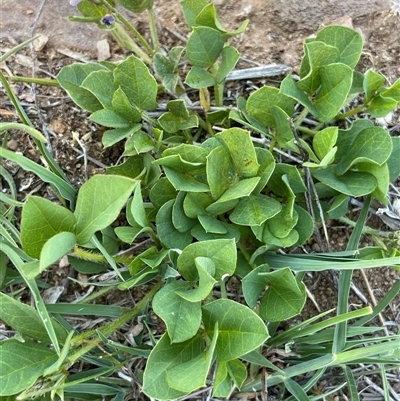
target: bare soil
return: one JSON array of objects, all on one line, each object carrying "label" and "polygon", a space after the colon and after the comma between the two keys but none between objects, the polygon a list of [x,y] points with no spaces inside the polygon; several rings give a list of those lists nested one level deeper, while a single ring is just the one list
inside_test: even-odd
[{"label": "bare soil", "polygon": [[[246,32],[233,40],[243,56],[240,67],[249,67],[259,64],[282,63],[297,71],[302,55],[302,44],[304,39],[328,23],[336,23],[348,25],[360,30],[365,40],[365,48],[360,65],[361,69],[373,68],[386,76],[389,83],[393,83],[400,75],[400,15],[392,7],[400,2],[352,0],[341,2],[326,0],[318,2],[307,0],[259,0],[231,1],[215,0],[220,15],[227,28],[235,28],[246,18],[251,20]],[[32,76],[32,70],[36,76],[47,77],[55,76],[61,67],[77,61],[97,60],[98,56],[98,41],[105,39],[110,46],[110,61],[120,60],[126,55],[105,31],[101,31],[94,25],[69,22],[66,17],[79,14],[66,0],[0,0],[0,49],[2,53],[38,33],[46,35],[49,39],[42,49],[33,52],[27,48],[0,65],[1,71],[7,75]],[[103,171],[104,167],[118,162],[120,155],[119,147],[103,150],[101,143],[102,128],[88,120],[87,114],[71,103],[65,93],[57,87],[37,87],[19,82],[14,87],[30,116],[40,130],[48,135],[57,161],[66,172],[70,180],[78,187],[91,175]],[[383,268],[366,271],[366,278],[357,273],[353,282],[360,295],[353,291],[351,303],[355,308],[378,302],[400,277],[399,273],[391,269]],[[166,48],[182,43],[180,38],[187,37],[188,32],[177,0],[155,1],[161,41]],[[312,294],[301,317],[304,319],[335,306],[332,302],[336,299],[337,277],[329,274],[307,276],[305,281]],[[8,166],[13,173],[21,193],[21,199],[31,193],[38,193],[50,199],[53,195],[34,176]],[[341,250],[345,247],[352,229],[331,221],[327,227],[332,250]],[[33,143],[16,132],[10,137],[8,148],[20,152],[37,161],[41,158]],[[9,121],[17,118],[5,95],[4,90],[0,87],[0,121]],[[399,323],[400,309],[400,296],[384,314],[385,321],[393,324],[390,329],[395,332],[394,324]],[[148,36],[146,15],[128,15],[140,32]],[[398,110],[386,126],[393,135],[400,135],[400,118]],[[61,267],[50,276],[53,283],[64,282],[68,271]],[[391,230],[376,217],[371,217],[368,224],[378,229]],[[321,251],[321,245],[314,241],[307,251]],[[82,155],[83,147],[87,148],[89,159],[86,167]],[[391,190],[399,197],[399,186]],[[372,242],[366,237],[363,246]],[[74,132],[80,141],[73,138]]]}]

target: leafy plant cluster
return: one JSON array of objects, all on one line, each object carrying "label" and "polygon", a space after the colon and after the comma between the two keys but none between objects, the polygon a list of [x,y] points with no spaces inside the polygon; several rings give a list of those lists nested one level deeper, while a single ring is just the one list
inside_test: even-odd
[{"label": "leafy plant cluster", "polygon": [[[122,45],[135,52],[118,65],[109,62],[74,64],[63,68],[57,77],[58,84],[65,89],[76,104],[89,112],[91,120],[107,128],[101,140],[105,148],[123,141],[123,163],[107,168],[104,175],[94,175],[76,192],[43,144],[46,139],[34,129],[3,76],[1,80],[24,123],[1,123],[0,130],[20,129],[31,135],[47,161],[49,170],[20,155],[2,147],[1,155],[50,183],[58,197],[59,203],[34,195],[21,204],[11,175],[2,167],[0,172],[10,187],[10,195],[1,195],[2,214],[0,284],[5,291],[11,283],[26,282],[34,298],[36,309],[19,302],[14,293],[1,292],[0,318],[16,330],[25,341],[14,339],[0,342],[0,395],[5,399],[55,396],[72,398],[92,393],[123,400],[129,392],[129,383],[111,376],[131,358],[138,356],[148,358],[142,379],[144,393],[155,400],[177,399],[209,384],[213,373],[213,397],[227,397],[234,386],[247,392],[262,388],[259,369],[269,369],[268,387],[276,385],[299,400],[311,399],[308,393],[332,367],[341,367],[350,395],[358,398],[355,379],[349,365],[362,362],[379,363],[381,376],[399,363],[398,336],[373,336],[381,328],[365,326],[399,293],[399,282],[377,307],[348,312],[348,296],[352,270],[387,265],[399,269],[398,250],[375,247],[357,249],[371,196],[386,205],[389,184],[400,175],[400,138],[394,138],[368,118],[385,116],[400,103],[400,79],[388,87],[383,76],[372,70],[362,73],[355,69],[364,47],[360,33],[342,26],[328,26],[306,41],[299,76],[288,75],[278,88],[265,85],[246,98],[237,98],[237,107],[224,107],[224,82],[239,60],[240,53],[228,43],[230,38],[246,30],[247,21],[232,33],[223,28],[212,2],[185,0],[180,4],[191,32],[185,47],[174,47],[165,54],[160,52],[156,33],[150,17],[153,46],[144,40],[109,1],[82,0],[77,6],[82,15],[71,19],[82,22],[95,22],[103,29],[109,29]],[[45,306],[40,294],[40,274],[66,254],[75,270],[91,274],[115,269],[116,280],[107,287],[125,290],[148,283],[154,287],[132,311],[79,303],[76,310],[71,305]],[[275,253],[279,249],[306,244],[323,217],[340,218],[347,213],[350,197],[368,197],[346,252],[291,256]],[[317,323],[329,310],[283,332],[278,332],[279,323],[300,313],[306,301],[306,289],[302,279],[306,271],[318,271],[334,269],[341,271],[337,316]],[[166,331],[151,349],[138,337],[138,347],[129,347],[106,339],[114,331],[143,312],[152,298],[152,309],[165,324]],[[62,314],[102,314],[118,319],[98,329],[77,334]],[[286,348],[288,368],[280,369],[266,358],[266,349]],[[145,237],[152,239],[152,245],[137,255],[120,256],[118,252]],[[227,295],[226,283],[233,275],[239,279],[244,300],[241,304]],[[132,12],[152,12],[152,1],[117,1]],[[195,111],[185,88],[197,89],[202,111]],[[95,366],[80,374],[67,372],[79,360]],[[170,99],[158,119],[150,114],[166,95]],[[183,80],[180,64],[184,56],[191,67]],[[14,211],[22,206],[20,231],[14,221]],[[126,213],[126,224],[113,227],[123,208]],[[295,378],[311,371],[308,381],[300,385]],[[316,120],[316,126],[307,125],[307,115]],[[292,157],[283,161],[276,149]],[[354,98],[362,98],[361,105],[354,106]],[[33,386],[39,378],[43,385],[38,389]],[[137,37],[137,44],[122,28]]]}]

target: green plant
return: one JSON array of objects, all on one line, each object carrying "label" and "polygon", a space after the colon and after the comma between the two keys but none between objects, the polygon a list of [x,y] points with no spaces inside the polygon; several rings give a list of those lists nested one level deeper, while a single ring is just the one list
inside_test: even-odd
[{"label": "green plant", "polygon": [[[239,59],[239,52],[227,43],[230,37],[244,31],[247,22],[233,32],[224,31],[213,5],[203,1],[183,0],[182,8],[191,32],[186,47],[173,47],[166,56],[158,51],[155,27],[151,28],[154,48],[131,28],[112,2],[84,0],[77,5],[83,16],[74,20],[98,23],[101,28],[111,29],[118,41],[136,53],[117,65],[106,63],[73,64],[63,68],[56,79],[78,105],[89,112],[91,120],[108,128],[101,139],[105,148],[124,140],[124,163],[107,168],[106,174],[93,176],[76,192],[56,167],[51,172],[18,154],[2,148],[1,155],[32,171],[56,189],[61,205],[33,195],[23,203],[20,233],[10,222],[14,210],[3,208],[0,276],[5,289],[11,273],[7,260],[15,267],[35,298],[36,310],[2,292],[0,317],[27,341],[10,340],[0,343],[0,376],[4,382],[0,395],[26,399],[51,393],[72,398],[79,392],[94,392],[123,400],[128,391],[128,383],[109,376],[134,356],[149,358],[143,376],[143,393],[159,400],[180,398],[206,385],[214,371],[213,396],[227,397],[233,385],[247,392],[263,388],[259,368],[272,371],[266,382],[268,386],[279,385],[299,400],[310,399],[309,391],[333,367],[341,368],[352,399],[359,399],[350,365],[369,362],[379,364],[382,376],[399,363],[399,336],[374,337],[378,328],[365,326],[398,295],[399,281],[377,307],[348,312],[348,296],[352,270],[388,265],[399,270],[399,250],[374,247],[357,249],[371,196],[386,204],[389,184],[399,176],[400,141],[367,118],[358,118],[362,111],[376,118],[388,114],[400,101],[400,80],[387,87],[383,76],[371,70],[363,74],[355,69],[362,51],[362,38],[356,31],[340,26],[328,26],[306,41],[298,82],[289,74],[278,87],[263,86],[245,99],[238,99],[236,108],[223,107],[224,81]],[[37,277],[65,254],[79,272],[104,272],[111,266],[117,279],[108,286],[122,291],[151,282],[153,286],[142,302],[132,310],[104,308],[116,320],[96,330],[76,334],[61,314],[79,312],[70,305],[53,310],[44,304],[38,288]],[[324,217],[339,218],[345,215],[350,197],[368,196],[345,253],[281,256],[276,250],[305,244]],[[331,269],[340,270],[338,316],[317,322],[326,312],[281,333],[279,323],[301,313],[306,299],[306,289],[302,279],[306,271],[321,271]],[[123,324],[142,313],[151,299],[153,311],[164,321],[167,329],[151,350],[143,344],[130,348],[106,338]],[[119,256],[118,251],[145,236],[151,239],[153,244],[138,255]],[[280,369],[265,357],[267,348],[287,350],[288,367]],[[227,280],[234,275],[240,280],[244,303],[232,300],[226,288]],[[41,151],[45,153],[40,133],[32,129],[22,109],[18,108],[25,130],[37,140]],[[133,12],[152,11],[152,2],[119,2]],[[166,110],[156,120],[149,112],[157,108],[160,94],[170,96]],[[198,89],[202,110],[193,108],[184,88]],[[68,370],[78,361],[90,362],[91,368],[85,373],[70,374]],[[192,66],[182,83],[179,63],[184,54]],[[3,197],[1,202],[20,208],[13,189],[11,198]],[[95,305],[78,304],[86,313],[101,314]],[[296,378],[311,370],[315,372],[306,383],[298,384]],[[123,226],[113,227],[124,207],[127,216]],[[17,108],[18,102],[3,76],[1,80]],[[290,152],[291,159],[280,160],[275,150]],[[138,38],[138,45],[122,29],[123,25]],[[305,118],[310,114],[318,125],[309,127]],[[13,124],[1,123],[0,131],[16,128]],[[362,97],[361,105],[352,107],[355,97]],[[40,389],[32,387],[40,377],[43,381]],[[13,188],[13,179],[1,172]],[[100,375],[104,380],[100,383],[93,380]]]}]

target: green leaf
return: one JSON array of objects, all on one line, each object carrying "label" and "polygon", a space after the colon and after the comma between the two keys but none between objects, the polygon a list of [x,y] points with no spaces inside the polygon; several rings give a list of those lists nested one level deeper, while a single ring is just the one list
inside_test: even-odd
[{"label": "green leaf", "polygon": [[157,106],[156,95],[157,97],[157,83],[154,77],[150,73],[147,67],[141,60],[134,56],[130,56],[116,67],[113,72],[114,73],[115,85],[120,87],[127,96],[130,102],[142,110],[148,110],[155,109]]},{"label": "green leaf", "polygon": [[370,127],[372,128],[367,128],[358,133],[353,142],[336,167],[336,174],[341,175],[350,169],[351,166],[361,162],[366,162],[375,164],[380,166],[387,161],[392,151],[392,141],[388,132],[384,129],[380,127]]},{"label": "green leaf", "polygon": [[348,171],[342,175],[338,176],[335,171],[335,166],[332,165],[325,168],[314,171],[313,176],[323,183],[339,192],[350,196],[359,197],[372,193],[375,189],[377,185],[376,179],[372,174],[361,172]]},{"label": "green leaf", "polygon": [[366,111],[374,117],[378,118],[383,117],[384,117],[388,114],[396,107],[398,102],[390,97],[385,97],[380,95],[373,98]]},{"label": "green leaf", "polygon": [[270,268],[267,264],[261,264],[245,276],[242,281],[242,288],[244,297],[247,303],[251,309],[254,309],[258,301],[259,297],[265,289],[267,282],[264,276],[259,274],[262,273],[269,272]]},{"label": "green leaf", "polygon": [[204,214],[205,215],[200,215],[198,216],[198,220],[203,228],[208,233],[222,234],[226,234],[227,232],[226,226],[219,220],[214,217]]},{"label": "green leaf", "polygon": [[231,380],[228,374],[227,365],[228,362],[219,362],[216,370],[215,379],[213,385],[213,390],[212,397],[220,397],[226,399],[229,395],[231,391],[232,386],[231,384]]},{"label": "green leaf", "polygon": [[114,85],[113,73],[109,70],[100,70],[91,72],[83,81],[80,87],[85,89],[93,94],[98,100],[104,108],[111,108],[111,102],[114,91],[115,90]]},{"label": "green leaf", "polygon": [[82,84],[86,77],[92,72],[102,70],[107,72],[107,68],[97,63],[91,63],[83,64],[75,63],[62,68],[57,77],[57,79],[60,85],[69,95],[78,106],[90,112],[94,112],[103,108],[102,104],[99,101],[91,92],[81,87]]},{"label": "green leaf", "polygon": [[316,117],[322,122],[327,122],[334,118],[346,102],[346,100],[352,85],[353,70],[345,64],[335,63],[324,66],[320,68],[321,86],[317,93],[314,103],[318,114]]},{"label": "green leaf", "polygon": [[184,233],[190,231],[193,226],[197,224],[197,220],[193,218],[189,218],[185,213],[184,208],[184,201],[186,196],[186,192],[180,191],[177,196],[173,205],[172,217],[172,221],[174,226],[179,232]]},{"label": "green leaf", "polygon": [[219,220],[214,219],[221,224],[224,229],[225,233],[216,233],[209,231],[208,233],[201,224],[195,225],[191,230],[191,235],[199,241],[213,240],[220,239],[234,239],[237,243],[241,236],[239,229],[234,225],[219,221]]},{"label": "green leaf", "polygon": [[[170,168],[164,167],[164,172],[168,179],[177,191],[196,192],[205,192],[209,191],[208,185],[200,181],[191,175],[178,172]],[[185,164],[190,165],[190,162]]]},{"label": "green leaf", "polygon": [[262,299],[260,307],[260,315],[266,320],[273,322],[283,321],[292,317],[300,313],[306,300],[306,296],[305,285],[301,282],[297,282],[292,272],[288,267],[270,272],[260,273],[260,274],[265,280],[268,287]]},{"label": "green leaf", "polygon": [[240,200],[238,204],[228,218],[235,224],[246,226],[258,226],[260,225],[280,212],[281,208],[281,204],[276,200],[266,195],[251,195]]},{"label": "green leaf", "polygon": [[222,57],[221,62],[218,68],[217,74],[215,78],[217,83],[221,83],[225,80],[227,76],[235,67],[240,57],[240,54],[236,48],[232,46],[225,46],[222,51],[221,56]]},{"label": "green leaf", "polygon": [[97,4],[95,4],[89,1],[84,0],[79,3],[77,7],[78,9],[84,17],[95,17],[99,19],[104,16],[106,11],[105,11],[104,7],[101,6]]},{"label": "green leaf", "polygon": [[381,166],[369,163],[358,163],[357,166],[358,171],[362,172],[366,172],[374,176],[376,180],[377,184],[376,189],[372,192],[372,196],[373,196],[383,204],[387,204],[388,198],[387,200],[387,195],[389,188],[390,181],[389,178],[389,171],[388,167],[386,163]]},{"label": "green leaf", "polygon": [[125,144],[125,149],[122,156],[132,156],[144,153],[147,154],[151,151],[154,150],[155,146],[153,139],[145,132],[140,130],[133,133],[128,139]]},{"label": "green leaf", "polygon": [[298,239],[295,245],[302,245],[310,238],[314,231],[314,221],[311,215],[304,209],[300,206],[294,203],[294,211],[297,212],[298,216],[297,224],[295,225],[294,229],[298,234]]},{"label": "green leaf", "polygon": [[2,385],[0,389],[0,396],[7,396],[16,394],[32,386],[36,381],[43,374],[46,369],[56,362],[58,358],[57,354],[46,345],[31,341],[26,341],[23,343],[13,339],[0,342],[0,378]]},{"label": "green leaf", "polygon": [[171,400],[180,398],[186,395],[186,391],[180,391],[172,388],[167,381],[167,372],[175,366],[178,366],[195,358],[203,352],[204,346],[202,338],[198,335],[193,337],[189,340],[179,343],[171,343],[167,333],[165,333],[158,342],[151,352],[145,370],[143,380],[143,387],[142,391],[148,396],[160,400]]},{"label": "green leaf", "polygon": [[287,75],[282,81],[280,87],[280,93],[289,97],[297,101],[302,105],[308,109],[314,116],[317,115],[317,111],[314,105],[305,92],[298,88],[297,84],[292,75]]},{"label": "green leaf", "polygon": [[183,342],[195,336],[200,326],[201,318],[201,305],[200,301],[188,300],[179,294],[184,293],[189,287],[188,283],[181,281],[172,281],[156,293],[152,302],[153,310],[166,324],[171,344]]},{"label": "green leaf", "polygon": [[[304,47],[305,49],[305,56],[303,59],[301,67],[301,79],[297,83],[297,87],[303,91],[311,94],[317,90],[321,83],[320,71],[321,67],[338,62],[339,56],[339,51],[336,47],[328,45],[320,41],[315,40],[309,43],[305,43]],[[307,71],[307,75],[303,76],[305,71]]]},{"label": "green leaf", "polygon": [[130,125],[129,121],[119,115],[112,110],[107,109],[103,109],[95,112],[91,114],[90,119],[95,122],[99,124],[107,127],[116,128],[126,128]]},{"label": "green leaf", "polygon": [[114,112],[118,114],[121,117],[128,121],[132,124],[135,123],[140,122],[142,118],[139,110],[132,105],[124,91],[119,86],[115,91],[112,97],[111,106]]},{"label": "green leaf", "polygon": [[247,377],[247,370],[244,364],[238,359],[234,359],[227,362],[227,366],[230,377],[232,378],[235,383],[236,387],[240,390],[240,389],[244,383]]},{"label": "green leaf", "polygon": [[205,88],[210,86],[214,86],[217,83],[215,78],[212,74],[200,67],[195,64],[190,70],[185,79],[185,83],[192,88],[197,89]]},{"label": "green leaf", "polygon": [[400,103],[400,78],[398,78],[389,88],[385,88],[381,93],[382,96],[385,97],[391,98],[395,100],[396,100],[396,102]]},{"label": "green leaf", "polygon": [[392,182],[399,176],[400,176],[400,163],[398,162],[400,159],[400,137],[391,137],[392,141],[393,149],[391,154],[388,160],[387,159],[387,163],[389,170],[389,181]]},{"label": "green leaf", "polygon": [[254,194],[258,194],[264,189],[272,174],[274,170],[275,166],[275,158],[269,150],[259,147],[255,147],[258,162],[260,165],[257,175],[261,179],[252,193]]},{"label": "green leaf", "polygon": [[[37,310],[12,298],[6,294],[0,293],[0,319],[15,330],[24,338],[32,338],[40,341],[46,344],[50,344],[50,339],[46,329],[44,326]],[[58,338],[62,342],[65,338],[65,330],[57,322],[53,321],[52,322]]]},{"label": "green leaf", "polygon": [[313,148],[317,156],[321,160],[330,152],[335,145],[338,137],[338,127],[329,127],[317,132],[313,139]]},{"label": "green leaf", "polygon": [[220,55],[224,46],[224,39],[221,33],[217,30],[203,26],[198,27],[193,27],[193,31],[190,35],[187,43],[186,56],[188,60],[192,65],[196,65],[200,67],[211,67],[216,61]]},{"label": "green leaf", "polygon": [[281,93],[277,88],[266,86],[264,86],[250,95],[246,104],[246,110],[249,115],[257,119],[262,124],[267,127],[276,127],[276,122],[272,113],[272,107],[276,106],[283,110],[287,115],[292,116],[294,113],[294,100]]},{"label": "green leaf", "polygon": [[230,276],[234,273],[236,266],[236,260],[237,254],[235,241],[230,239],[220,239],[216,240],[213,240],[198,242],[188,245],[179,256],[177,260],[177,266],[180,273],[187,281],[196,281],[198,278],[198,272],[196,268],[195,259],[198,257],[207,257],[213,261],[215,268],[215,273],[214,278],[217,280],[221,280],[222,276],[226,275]]},{"label": "green leaf", "polygon": [[189,393],[200,388],[205,386],[211,365],[212,364],[218,336],[218,324],[216,324],[213,337],[207,349],[189,361],[174,366],[167,371],[167,381],[172,388]]},{"label": "green leaf", "polygon": [[108,226],[117,218],[120,211],[127,201],[131,193],[138,182],[127,177],[107,175],[95,175],[82,185],[78,194],[77,203],[75,211],[76,224],[75,231],[78,243],[83,245],[89,242],[94,233]]},{"label": "green leaf", "polygon": [[218,323],[218,337],[216,347],[216,358],[218,362],[233,360],[253,350],[263,344],[268,339],[268,331],[263,321],[252,311],[248,307],[227,299],[220,299],[202,306],[204,327],[209,337],[213,337],[216,323]]},{"label": "green leaf", "polygon": [[198,117],[195,115],[190,115],[186,107],[185,103],[182,99],[178,99],[167,102],[167,107],[170,111],[162,114],[158,120],[159,123],[164,130],[169,133],[175,133],[181,130],[185,130],[199,126],[198,125]]},{"label": "green leaf", "polygon": [[34,278],[54,263],[56,262],[72,250],[76,243],[76,238],[74,233],[68,232],[60,232],[49,239],[44,245],[41,251],[40,258],[39,267],[39,271],[33,272],[26,272],[26,276],[29,278]]},{"label": "green leaf", "polygon": [[209,4],[206,0],[185,0],[180,3],[186,21],[190,28],[192,28],[196,21],[197,16],[198,16],[203,8]]},{"label": "green leaf", "polygon": [[[126,138],[131,136],[141,128],[141,124],[137,124],[133,126],[128,126],[121,128],[117,128],[110,130],[108,130],[103,133],[102,142],[103,146],[106,148],[111,146]],[[112,169],[116,169],[120,166],[113,166],[106,169],[112,171]]]},{"label": "green leaf", "polygon": [[374,97],[375,97],[378,91],[381,87],[385,81],[385,78],[380,74],[376,72],[371,69],[370,69],[365,72],[363,82],[363,89],[365,93],[364,103],[366,104]]},{"label": "green leaf", "polygon": [[156,73],[160,78],[164,86],[168,91],[173,93],[176,91],[176,87],[179,81],[178,65],[185,47],[179,46],[175,47],[171,48],[167,57],[160,53],[156,53],[153,58],[153,66]]},{"label": "green leaf", "polygon": [[192,242],[192,237],[190,233],[186,232],[182,233],[177,230],[173,224],[172,216],[173,212],[173,208],[174,200],[172,199],[163,204],[160,208],[156,216],[156,220],[157,232],[160,240],[167,248],[172,249],[174,248],[183,249]]},{"label": "green leaf", "polygon": [[230,174],[231,166],[231,160],[230,155],[228,151],[224,146],[218,146],[212,150],[207,157],[207,163],[206,167],[207,175],[207,180],[210,188],[211,194],[214,199],[218,199],[228,188],[232,183],[232,174]]},{"label": "green leaf", "polygon": [[297,147],[290,144],[294,139],[294,135],[290,123],[290,117],[280,108],[276,106],[272,106],[271,109],[272,114],[275,121],[275,125],[276,127],[274,133],[274,137],[280,147],[287,148],[291,148],[297,151]]},{"label": "green leaf", "polygon": [[177,192],[170,182],[167,178],[163,177],[154,184],[150,191],[150,199],[154,207],[158,209],[165,203],[170,200],[175,199]]},{"label": "green leaf", "polygon": [[[276,195],[283,196],[292,196],[292,193],[297,194],[304,193],[307,189],[304,184],[298,168],[296,166],[280,163],[276,164],[275,168],[268,182],[268,186]],[[285,176],[289,185],[283,180]]]},{"label": "green leaf", "polygon": [[321,41],[329,45],[336,47],[339,51],[339,58],[338,62],[342,63],[353,69],[357,64],[361,55],[363,47],[363,39],[360,33],[353,29],[339,25],[329,25],[317,33],[315,40],[317,41]]},{"label": "green leaf", "polygon": [[45,243],[52,237],[62,232],[73,232],[76,221],[74,214],[67,209],[49,201],[47,199],[35,196],[29,196],[24,205],[22,210],[21,227],[21,241],[24,251],[30,256],[34,258],[39,258]]},{"label": "green leaf", "polygon": [[199,278],[199,283],[197,288],[191,289],[186,289],[185,291],[179,290],[175,293],[187,301],[196,303],[201,301],[207,298],[211,291],[214,285],[217,281],[213,277],[215,274],[215,266],[211,258],[204,257],[196,257],[195,260],[195,264],[198,272]]},{"label": "green leaf", "polygon": [[207,214],[206,209],[212,202],[212,200],[208,194],[204,193],[190,193],[190,192],[186,194],[183,205],[184,209],[184,213],[191,218],[196,218],[200,215]]},{"label": "green leaf", "polygon": [[140,185],[137,185],[134,190],[134,194],[131,202],[130,203],[130,208],[131,214],[134,220],[139,226],[143,227],[147,227],[149,223],[148,224],[148,220],[146,212],[144,206],[142,194]]},{"label": "green leaf", "polygon": [[254,189],[260,181],[260,177],[252,177],[254,178],[249,178],[238,181],[229,188],[218,200],[207,207],[206,212],[213,214],[222,214],[234,208],[238,204],[238,199],[249,196]]},{"label": "green leaf", "polygon": [[259,167],[255,150],[253,143],[252,143],[249,131],[238,128],[232,128],[223,131],[215,136],[228,150],[234,165],[237,176],[248,178],[249,177],[253,177],[257,174]]},{"label": "green leaf", "polygon": [[278,238],[284,238],[288,236],[297,223],[298,219],[298,214],[293,208],[293,201],[289,202],[281,208],[280,212],[276,214],[271,218],[267,220],[266,225],[270,233],[274,236]]}]

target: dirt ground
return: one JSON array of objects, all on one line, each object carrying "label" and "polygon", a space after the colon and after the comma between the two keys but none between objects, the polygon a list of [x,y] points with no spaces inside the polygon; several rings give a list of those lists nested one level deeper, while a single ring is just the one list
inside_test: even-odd
[{"label": "dirt ground", "polygon": [[[332,22],[349,25],[361,31],[366,41],[361,63],[362,69],[373,68],[385,75],[389,83],[393,83],[400,75],[400,1],[378,0],[374,1],[356,0],[341,1],[327,0],[316,2],[308,0],[248,0],[244,1],[214,0],[220,15],[227,28],[235,28],[246,18],[251,20],[246,32],[232,41],[244,55],[240,67],[249,67],[259,64],[284,63],[296,72],[302,58],[302,41],[323,26]],[[98,56],[98,42],[105,38],[110,46],[110,61],[123,59],[124,54],[107,33],[90,24],[79,24],[67,21],[67,16],[79,14],[66,0],[0,0],[0,49],[1,53],[38,33],[45,35],[49,38],[42,48],[33,53],[28,48],[0,65],[6,75],[32,76],[33,57],[37,57],[35,75],[45,77],[55,76],[62,66],[78,61],[96,60]],[[31,86],[23,83],[14,86],[21,100],[40,130],[46,131],[50,138],[56,158],[71,180],[77,185],[83,184],[87,177],[118,161],[119,149],[101,149],[101,129],[87,119],[87,114],[69,102],[65,94],[57,87],[37,88],[36,102],[41,106],[38,112]],[[169,47],[180,43],[180,37],[187,38],[188,31],[183,20],[178,0],[156,1],[157,17],[162,45]],[[367,281],[358,274],[354,280],[355,286],[366,299],[353,292],[352,303],[357,307],[373,303],[369,291],[379,300],[400,277],[394,270],[381,268],[367,271]],[[302,318],[306,318],[316,313],[316,309],[325,310],[332,308],[332,299],[336,298],[336,277],[327,275],[318,278],[310,276],[306,277],[306,283],[314,298],[309,300]],[[329,227],[330,244],[333,250],[344,249],[351,230],[346,226],[332,223]],[[15,171],[15,177],[19,184],[22,192],[47,194],[35,177],[20,171]],[[16,136],[10,138],[8,145],[10,149],[20,151],[38,161],[39,156],[32,143]],[[14,118],[11,107],[0,87],[0,122]],[[385,321],[399,323],[400,309],[400,296],[385,314]],[[129,16],[141,33],[148,35],[146,16]],[[87,171],[84,166],[80,144],[72,138],[72,132],[76,133],[88,150],[89,160]],[[394,135],[400,135],[400,117],[397,111],[387,127]],[[390,231],[377,217],[372,217],[368,223],[372,226]],[[314,244],[309,251],[318,250],[318,244]]]}]

